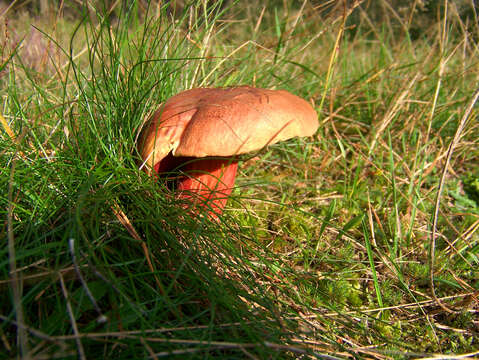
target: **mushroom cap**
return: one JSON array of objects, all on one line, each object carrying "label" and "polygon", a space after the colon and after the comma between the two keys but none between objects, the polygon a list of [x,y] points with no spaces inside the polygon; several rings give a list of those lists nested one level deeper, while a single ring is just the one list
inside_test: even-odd
[{"label": "mushroom cap", "polygon": [[248,86],[231,88],[198,88],[185,91],[170,98],[156,111],[143,128],[139,138],[139,150],[144,162],[151,168],[170,153],[178,157],[232,156],[258,150],[268,145],[297,136],[312,136],[318,128],[317,114],[308,102],[284,90],[271,90],[255,88]]}]

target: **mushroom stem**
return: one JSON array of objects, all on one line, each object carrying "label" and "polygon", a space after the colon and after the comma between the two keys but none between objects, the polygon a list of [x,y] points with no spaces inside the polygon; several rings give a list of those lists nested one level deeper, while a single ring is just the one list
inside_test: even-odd
[{"label": "mushroom stem", "polygon": [[199,202],[204,206],[209,206],[213,210],[209,213],[220,215],[234,186],[238,163],[230,158],[224,159],[219,159],[208,158],[192,161],[184,166],[184,171],[187,175],[178,180],[178,189],[181,198],[194,200],[195,202]]},{"label": "mushroom stem", "polygon": [[181,157],[175,158],[170,154],[155,166],[156,173],[160,173],[164,172],[168,169],[175,169],[180,171],[185,174],[177,179],[176,186],[176,190],[179,194],[179,198],[183,199],[187,199],[202,206],[211,208],[210,214],[214,216],[220,215],[234,186],[238,163],[234,158],[197,158]]}]

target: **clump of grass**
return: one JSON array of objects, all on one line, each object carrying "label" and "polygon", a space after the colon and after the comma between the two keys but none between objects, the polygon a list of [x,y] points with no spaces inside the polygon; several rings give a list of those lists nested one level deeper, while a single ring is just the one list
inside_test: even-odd
[{"label": "clump of grass", "polygon": [[[197,1],[179,11],[135,1],[127,8],[90,7],[67,19],[57,14],[56,21],[67,23],[68,36],[40,29],[59,57],[50,56],[48,77],[21,57],[20,47],[1,59],[8,75],[2,77],[1,186],[9,191],[0,196],[5,222],[2,230],[10,245],[2,250],[1,274],[0,337],[7,354],[39,358],[98,357],[261,358],[268,357],[401,358],[436,353],[477,353],[477,314],[478,218],[473,196],[474,181],[467,180],[479,158],[476,108],[465,118],[466,107],[473,104],[477,59],[476,40],[447,0],[441,17],[428,33],[413,40],[406,25],[393,26],[398,16],[390,6],[386,23],[377,23],[364,4],[321,6],[307,1],[297,6],[289,3],[213,4]],[[245,83],[263,87],[287,89],[313,102],[319,113],[320,129],[314,138],[295,140],[273,146],[244,161],[234,193],[224,214],[216,222],[203,215],[191,216],[165,186],[137,169],[136,135],[144,120],[169,96],[194,86],[227,86]],[[457,137],[446,168],[447,151],[463,118],[462,138]]]}]

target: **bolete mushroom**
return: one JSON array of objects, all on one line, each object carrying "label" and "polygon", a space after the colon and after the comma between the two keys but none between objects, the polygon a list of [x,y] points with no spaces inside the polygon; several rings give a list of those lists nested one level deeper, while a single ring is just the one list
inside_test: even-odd
[{"label": "bolete mushroom", "polygon": [[238,164],[238,155],[258,150],[268,145],[297,136],[311,136],[318,128],[317,114],[308,102],[286,91],[261,89],[248,86],[229,88],[197,88],[182,92],[168,99],[153,115],[143,127],[138,140],[138,149],[143,161],[142,165],[148,173],[155,172],[160,175],[175,170],[181,170],[181,175],[177,181],[177,190],[182,198],[196,198],[211,207],[215,214],[221,213],[233,188]]}]

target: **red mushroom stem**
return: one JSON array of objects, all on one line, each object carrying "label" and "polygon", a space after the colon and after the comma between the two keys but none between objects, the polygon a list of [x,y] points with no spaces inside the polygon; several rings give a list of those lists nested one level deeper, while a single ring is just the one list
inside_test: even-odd
[{"label": "red mushroom stem", "polygon": [[160,174],[171,170],[180,171],[185,174],[176,179],[176,189],[179,193],[179,198],[184,199],[188,199],[192,203],[198,203],[202,206],[211,207],[210,215],[220,215],[227,202],[228,197],[231,193],[234,186],[238,164],[237,160],[230,158],[204,158],[174,157],[170,154],[155,166],[155,171]]}]

